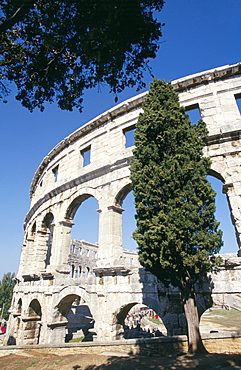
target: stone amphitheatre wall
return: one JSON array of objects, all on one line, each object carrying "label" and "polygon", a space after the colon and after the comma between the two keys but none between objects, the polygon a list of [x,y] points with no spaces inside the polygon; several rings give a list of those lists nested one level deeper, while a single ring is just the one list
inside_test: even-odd
[{"label": "stone amphitheatre wall", "polygon": [[[81,127],[58,144],[43,160],[35,174],[30,188],[31,204],[25,220],[25,233],[19,270],[12,305],[8,331],[8,337],[19,344],[54,343],[62,343],[65,336],[68,312],[73,302],[77,300],[83,305],[88,304],[90,314],[95,320],[94,329],[98,340],[117,339],[121,333],[124,318],[131,307],[138,303],[146,304],[161,316],[170,333],[180,333],[185,325],[175,292],[166,292],[151,274],[146,273],[139,265],[136,254],[122,249],[122,202],[131,190],[129,174],[129,162],[132,155],[132,146],[128,147],[126,137],[135,127],[146,93],[143,93],[116,106]],[[178,93],[180,102],[188,111],[198,108],[209,130],[209,141],[204,153],[212,159],[212,174],[223,182],[223,190],[227,196],[239,247],[241,230],[241,185],[240,148],[241,117],[237,102],[241,95],[241,63],[200,73],[173,81],[174,90]],[[75,213],[84,201],[92,196],[98,201],[99,227],[98,245],[75,241],[71,244],[71,234]],[[77,254],[80,248],[88,251],[89,255]],[[240,263],[236,261],[233,265],[238,272]],[[172,309],[167,309],[172,294]],[[211,304],[203,302],[203,311]],[[236,274],[233,280],[238,281],[240,276]],[[235,287],[236,295],[240,288]],[[225,293],[222,300],[225,305]],[[71,249],[75,243],[76,250]],[[160,293],[163,297],[160,304]]]}]

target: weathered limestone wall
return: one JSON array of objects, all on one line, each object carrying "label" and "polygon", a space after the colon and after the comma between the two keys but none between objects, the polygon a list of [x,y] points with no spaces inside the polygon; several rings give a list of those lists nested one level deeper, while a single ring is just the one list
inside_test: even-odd
[{"label": "weathered limestone wall", "polygon": [[[118,105],[87,123],[59,143],[43,160],[35,174],[30,188],[31,200],[30,208],[25,220],[25,233],[19,270],[14,294],[8,331],[8,336],[18,344],[63,343],[66,331],[68,312],[73,302],[77,300],[89,307],[89,311],[95,321],[93,336],[102,341],[121,338],[124,317],[132,306],[138,303],[145,304],[158,313],[167,327],[169,334],[181,334],[185,329],[185,321],[179,303],[179,295],[175,289],[166,290],[157,281],[155,277],[141,269],[138,263],[136,254],[122,249],[122,202],[131,189],[129,174],[129,161],[132,155],[132,147],[126,147],[126,132],[133,129],[141,111],[141,105],[147,94],[143,93]],[[241,230],[241,199],[240,147],[241,117],[236,101],[241,93],[241,63],[233,66],[227,66],[183,78],[173,82],[181,103],[188,110],[198,107],[209,131],[209,141],[204,153],[212,159],[212,173],[223,182],[224,190],[227,195],[239,246]],[[213,287],[206,283],[198,286],[200,314],[211,305],[211,295],[215,303],[241,308],[239,300],[240,262],[238,256],[232,262],[228,262],[217,275],[213,277]],[[98,245],[89,245],[90,253],[97,253],[96,258],[91,258],[71,252],[71,231],[77,209],[88,197],[94,197],[98,201],[99,233]],[[87,151],[90,155],[90,163],[85,164]]]}]

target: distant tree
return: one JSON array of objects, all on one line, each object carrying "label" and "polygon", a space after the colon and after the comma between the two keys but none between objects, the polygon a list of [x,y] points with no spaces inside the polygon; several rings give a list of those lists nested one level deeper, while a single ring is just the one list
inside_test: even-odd
[{"label": "distant tree", "polygon": [[0,317],[6,319],[7,319],[9,315],[8,311],[11,305],[13,290],[15,284],[14,280],[15,274],[9,272],[5,274],[0,282]]},{"label": "distant tree", "polygon": [[64,1],[34,0],[0,0],[0,98],[5,99],[10,91],[7,81],[14,81],[17,87],[16,99],[21,101],[22,105],[32,111],[36,107],[44,110],[44,102],[56,100],[61,109],[71,110],[75,107],[81,111],[83,90],[105,84],[109,85],[111,91],[115,96],[126,87],[136,86],[138,90],[145,86],[143,79],[143,73],[149,69],[148,62],[150,58],[155,58],[161,35],[161,25],[154,17],[154,11],[160,11],[164,4],[163,0],[69,0]]},{"label": "distant tree", "polygon": [[183,107],[180,107],[177,94],[173,90],[171,83],[155,80],[152,85],[143,107],[144,111],[139,117],[135,133],[135,141],[134,158],[131,164],[131,176],[135,199],[137,228],[133,235],[138,244],[140,263],[167,286],[171,284],[179,288],[186,318],[188,330],[189,352],[192,353],[205,351],[199,331],[199,319],[195,298],[194,285],[197,280],[206,276],[207,272],[211,271],[218,262],[214,255],[219,252],[222,245],[222,233],[218,228],[219,223],[215,219],[215,193],[206,177],[210,166],[210,159],[203,156],[203,149],[207,135],[206,125],[201,120],[197,125],[192,125]]}]

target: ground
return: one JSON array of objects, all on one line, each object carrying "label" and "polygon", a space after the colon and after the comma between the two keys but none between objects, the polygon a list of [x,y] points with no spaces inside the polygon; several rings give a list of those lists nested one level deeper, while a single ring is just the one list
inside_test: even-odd
[{"label": "ground", "polygon": [[0,366],[1,370],[23,370],[27,369],[32,370],[36,369],[41,370],[50,370],[54,369],[65,370],[124,370],[157,369],[164,370],[168,369],[172,370],[187,369],[227,370],[234,369],[241,369],[241,355],[210,354],[199,356],[195,356],[181,355],[177,357],[143,356],[128,356],[126,357],[112,354],[104,353],[100,355],[93,354],[60,356],[51,354],[42,356],[31,351],[31,356],[27,350],[23,350],[21,354],[11,354],[6,356],[0,357]]}]

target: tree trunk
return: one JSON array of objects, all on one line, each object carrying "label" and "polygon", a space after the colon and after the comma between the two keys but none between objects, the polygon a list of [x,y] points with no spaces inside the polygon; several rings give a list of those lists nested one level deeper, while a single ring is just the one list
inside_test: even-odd
[{"label": "tree trunk", "polygon": [[184,305],[184,309],[186,317],[188,333],[188,354],[203,353],[207,353],[207,351],[204,346],[201,337],[199,327],[199,319],[197,307],[194,293],[191,293],[187,299],[185,301]]}]

